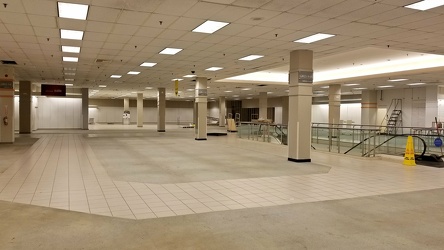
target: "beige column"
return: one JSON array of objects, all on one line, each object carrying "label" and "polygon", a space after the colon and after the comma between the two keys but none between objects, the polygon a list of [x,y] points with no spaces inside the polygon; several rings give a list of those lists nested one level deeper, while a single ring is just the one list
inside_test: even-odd
[{"label": "beige column", "polygon": [[143,108],[144,110],[143,103],[143,93],[137,93],[137,127],[143,127]]},{"label": "beige column", "polygon": [[10,67],[0,67],[0,129],[0,143],[13,143],[15,139],[14,130],[14,87],[13,83],[14,79],[14,68]]},{"label": "beige column", "polygon": [[362,91],[361,110],[361,124],[364,125],[376,125],[377,119],[377,91],[375,90],[364,90]]},{"label": "beige column", "polygon": [[81,89],[82,99],[82,129],[84,130],[88,130],[89,114],[89,89],[87,88],[83,88]]},{"label": "beige column", "polygon": [[31,125],[31,115],[32,92],[31,87],[32,85],[30,81],[19,81],[19,133],[22,134],[30,134],[32,130]]},{"label": "beige column", "polygon": [[283,98],[282,96],[282,124],[287,125],[288,125],[289,107],[289,98],[288,96],[284,96]]},{"label": "beige column", "polygon": [[129,99],[130,98],[126,97],[122,100],[124,100],[124,111],[129,111]]},{"label": "beige column", "polygon": [[329,85],[329,113],[328,120],[330,124],[338,124],[340,119],[340,114],[341,94],[341,85],[339,84]]},{"label": "beige column", "polygon": [[226,100],[225,96],[220,96],[219,99],[219,127],[225,127],[225,123],[226,123],[225,119],[226,115]]},{"label": "beige column", "polygon": [[196,110],[196,116],[197,120],[195,126],[195,140],[207,140],[207,77],[197,77],[196,80],[195,101],[196,105],[195,104]]},{"label": "beige column", "polygon": [[267,101],[267,92],[260,92],[259,95],[259,120],[264,120],[268,119],[267,114],[267,110],[268,106]]},{"label": "beige column", "polygon": [[311,162],[311,118],[313,69],[313,51],[307,50],[298,50],[290,52],[289,90],[289,113],[288,136],[288,160],[295,162]]},{"label": "beige column", "polygon": [[165,126],[166,122],[165,122],[166,102],[166,92],[165,88],[158,88],[157,105],[157,131],[160,132],[165,132]]}]

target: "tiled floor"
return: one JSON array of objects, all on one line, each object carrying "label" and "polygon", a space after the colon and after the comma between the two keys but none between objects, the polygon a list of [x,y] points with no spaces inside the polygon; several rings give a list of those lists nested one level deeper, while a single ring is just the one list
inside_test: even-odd
[{"label": "tiled floor", "polygon": [[[183,183],[158,184],[112,180],[81,133],[71,134],[40,134],[41,138],[23,156],[0,175],[0,200],[108,216],[132,219],[142,219],[260,207],[341,199],[442,188],[444,187],[444,170],[422,166],[408,167],[391,160],[367,159],[317,152],[313,152],[312,160],[316,164],[324,164],[332,167],[331,172],[324,174],[296,175],[285,176],[219,180]],[[259,155],[265,152],[272,154],[286,154],[281,145],[270,145],[257,142],[249,142],[245,144],[233,135],[230,140],[218,139],[220,143],[226,143],[233,147],[253,146]]]}]

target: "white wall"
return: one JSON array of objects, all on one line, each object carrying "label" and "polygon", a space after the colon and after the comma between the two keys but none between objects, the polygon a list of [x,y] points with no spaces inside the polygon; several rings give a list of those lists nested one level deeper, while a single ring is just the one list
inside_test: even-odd
[{"label": "white wall", "polygon": [[[344,104],[341,104],[340,109],[340,120],[350,120],[357,124],[359,124],[361,119],[361,104],[359,103],[348,103]],[[312,122],[319,123],[328,123],[328,113],[329,109],[328,104],[316,104],[312,105]]]},{"label": "white wall", "polygon": [[40,129],[67,128],[73,129],[80,129],[82,126],[81,110],[82,106],[82,98],[69,98],[47,97],[38,97],[38,102],[37,117],[38,115],[37,127]]},{"label": "white wall", "polygon": [[[31,129],[34,131],[38,129],[38,116],[37,112],[38,108],[38,97],[36,96],[32,96],[31,105]],[[20,124],[19,123],[19,111],[19,103],[20,99],[19,96],[15,96],[14,99],[14,130],[19,131]]]}]

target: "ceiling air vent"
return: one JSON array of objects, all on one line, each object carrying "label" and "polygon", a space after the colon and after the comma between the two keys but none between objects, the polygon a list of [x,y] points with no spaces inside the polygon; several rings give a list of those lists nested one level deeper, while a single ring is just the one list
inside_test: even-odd
[{"label": "ceiling air vent", "polygon": [[262,87],[267,86],[266,84],[265,84],[260,84],[256,86]]},{"label": "ceiling air vent", "polygon": [[100,59],[98,58],[94,61],[97,63],[110,63],[111,61],[112,60],[106,59]]},{"label": "ceiling air vent", "polygon": [[4,64],[13,65],[17,65],[17,63],[15,61],[11,60],[1,60],[1,63]]}]

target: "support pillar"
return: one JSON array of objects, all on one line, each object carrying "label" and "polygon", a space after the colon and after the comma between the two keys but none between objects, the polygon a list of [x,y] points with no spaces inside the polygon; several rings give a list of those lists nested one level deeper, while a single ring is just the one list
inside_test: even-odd
[{"label": "support pillar", "polygon": [[122,100],[124,100],[124,111],[129,111],[129,99],[130,98],[126,97]]},{"label": "support pillar", "polygon": [[13,85],[14,77],[14,68],[8,67],[0,67],[0,129],[0,143],[12,143],[15,141],[14,128],[14,83]]},{"label": "support pillar", "polygon": [[377,91],[375,90],[364,90],[362,91],[361,110],[361,124],[364,125],[377,125]]},{"label": "support pillar", "polygon": [[84,130],[88,130],[89,114],[89,92],[88,88],[83,88],[81,89],[82,99],[82,129]]},{"label": "support pillar", "polygon": [[226,101],[225,96],[220,96],[219,99],[219,127],[225,127],[226,121]]},{"label": "support pillar", "polygon": [[268,106],[267,101],[267,92],[260,92],[259,95],[259,120],[264,120],[268,119],[267,110]]},{"label": "support pillar", "polygon": [[143,127],[143,93],[137,93],[137,127]]},{"label": "support pillar", "polygon": [[338,124],[340,119],[340,115],[341,95],[341,86],[340,84],[336,84],[334,85],[330,85],[329,88],[329,113],[328,120],[330,124]]},{"label": "support pillar", "polygon": [[165,132],[165,122],[166,102],[166,92],[165,88],[158,88],[157,105],[157,114],[158,112],[157,119],[157,131],[160,132]]},{"label": "support pillar", "polygon": [[313,51],[307,50],[298,50],[290,52],[289,90],[289,113],[288,136],[288,160],[295,162],[311,162],[311,123],[312,89],[313,55]]},{"label": "support pillar", "polygon": [[288,125],[289,109],[289,98],[288,96],[284,96],[283,98],[282,96],[282,124],[284,125]]},{"label": "support pillar", "polygon": [[32,91],[31,87],[32,85],[30,81],[20,81],[19,84],[19,133],[22,134],[30,134],[32,130],[31,124],[32,124],[31,120],[32,108],[31,110],[32,96]]},{"label": "support pillar", "polygon": [[207,77],[196,77],[195,103],[196,111],[196,116],[197,120],[195,126],[195,140],[207,140]]}]

